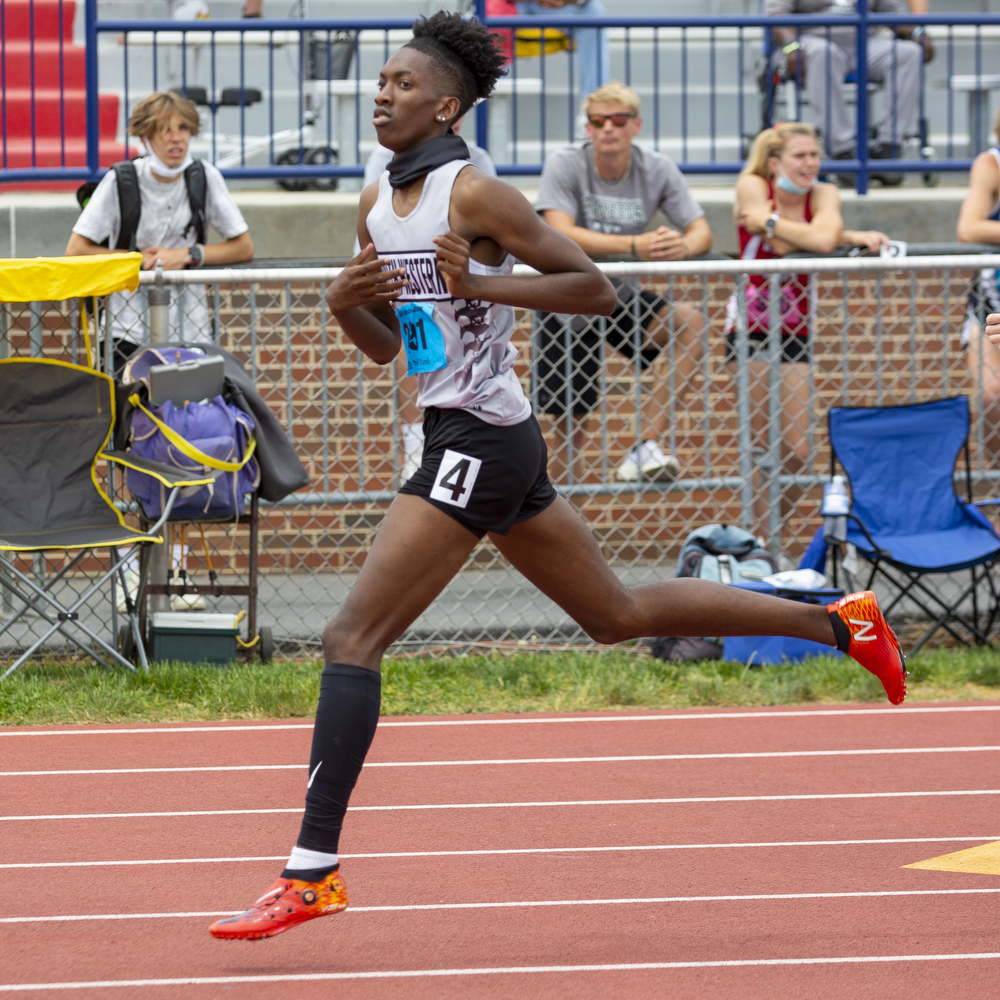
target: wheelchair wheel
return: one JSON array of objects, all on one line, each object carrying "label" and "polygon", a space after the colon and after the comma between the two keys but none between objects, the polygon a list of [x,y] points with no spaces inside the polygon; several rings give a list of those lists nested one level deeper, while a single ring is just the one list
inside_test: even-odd
[{"label": "wheelchair wheel", "polygon": [[272,660],[274,652],[274,641],[271,627],[261,626],[259,633],[259,651],[262,662],[267,663]]},{"label": "wheelchair wheel", "polygon": [[[279,186],[288,191],[305,191],[309,185],[308,179],[298,179],[282,178],[278,180]],[[287,166],[299,165],[299,149],[288,149],[280,155],[276,161],[276,165]],[[306,158],[308,151],[303,150],[303,163],[308,162]]]},{"label": "wheelchair wheel", "polygon": [[[339,161],[337,152],[329,147],[321,148],[308,149],[303,160],[310,165],[337,165]],[[320,177],[312,178],[311,183],[316,189],[324,191],[335,191],[338,186],[338,177]]]}]

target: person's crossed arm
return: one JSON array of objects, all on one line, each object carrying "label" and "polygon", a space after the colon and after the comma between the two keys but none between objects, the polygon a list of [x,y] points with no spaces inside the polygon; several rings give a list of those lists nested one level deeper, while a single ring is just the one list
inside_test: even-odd
[{"label": "person's crossed arm", "polygon": [[[203,244],[204,266],[216,266],[245,261],[253,258],[254,246],[248,231],[216,244]],[[157,246],[142,249],[142,270],[155,269],[157,259],[161,261],[164,270],[183,269],[194,262],[189,253],[189,247],[169,249]],[[82,234],[72,232],[64,256],[77,256],[123,252],[100,245]]]},{"label": "person's crossed arm", "polygon": [[687,259],[698,256],[712,247],[712,233],[704,216],[693,221],[681,233],[663,225],[655,230],[635,235],[609,234],[599,233],[577,225],[575,219],[568,213],[553,209],[546,209],[541,213],[546,223],[574,241],[590,257],[611,256],[633,254],[642,260],[658,261]]},{"label": "person's crossed arm", "polygon": [[[843,224],[841,215],[839,194],[834,186],[824,184],[812,189],[812,220],[808,222],[779,218],[770,242],[777,252],[783,254],[798,250],[820,253],[830,253],[843,242]],[[775,211],[774,203],[769,196],[766,181],[756,175],[743,175],[738,181],[736,187],[737,222],[751,234],[764,236],[768,219]]]}]

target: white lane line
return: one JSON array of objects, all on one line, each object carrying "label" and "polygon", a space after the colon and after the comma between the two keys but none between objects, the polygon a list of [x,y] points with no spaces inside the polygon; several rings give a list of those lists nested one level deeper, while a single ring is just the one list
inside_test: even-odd
[{"label": "white lane line", "polygon": [[[686,896],[600,899],[454,903],[366,906],[348,907],[347,913],[365,913],[525,908],[607,905],[736,902],[781,901],[929,896],[1000,894],[1000,887],[923,890],[876,891],[701,896]],[[182,912],[104,914],[9,917],[0,918],[0,924],[11,924],[180,918],[207,918],[230,915],[233,911],[190,911]]]},{"label": "white lane line", "polygon": [[[456,766],[485,766],[533,764],[645,762],[699,760],[828,757],[1000,752],[1000,745],[971,746],[887,748],[786,751],[605,756],[583,757],[521,758],[382,762],[365,762],[365,768],[445,767]],[[0,777],[159,773],[234,772],[281,770],[307,770],[307,765],[298,763],[281,765],[247,765],[55,770],[21,771],[0,772]]]},{"label": "white lane line", "polygon": [[[861,839],[810,841],[701,843],[684,844],[502,849],[485,849],[339,854],[342,859],[369,859],[554,854],[579,853],[639,852],[655,851],[846,846],[929,843],[990,842],[1000,839],[997,835],[980,836]],[[100,861],[30,862],[0,864],[1,869],[63,868],[225,863],[238,863],[287,860],[286,854],[272,856],[111,860]]]},{"label": "white lane line", "polygon": [[[706,720],[860,716],[896,714],[902,717],[917,714],[928,714],[1000,711],[1000,705],[961,706],[853,709],[663,714],[562,717],[529,717],[501,719],[481,719],[475,718],[434,720],[381,721],[378,728],[401,728],[502,725],[565,724],[609,722],[690,721]],[[305,723],[288,723],[222,726],[188,726],[117,729],[17,730],[0,732],[0,737],[18,737],[84,735],[139,735],[158,733],[236,732],[280,730],[313,729],[312,721]]]},{"label": "white lane line", "polygon": [[[854,799],[877,799],[922,797],[1000,795],[1000,789],[972,789],[962,790],[909,791],[854,793],[818,793],[734,796],[649,798],[463,803],[350,806],[352,812],[412,811],[511,808],[537,808],[708,803],[794,801]],[[164,811],[105,813],[48,814],[0,816],[0,821],[26,821],[141,818],[164,818],[237,815],[301,814],[302,806],[286,808]]]},{"label": "white lane line", "polygon": [[145,988],[161,986],[222,985],[232,984],[360,980],[377,980],[523,974],[568,974],[588,972],[628,972],[633,971],[822,965],[834,965],[979,960],[995,960],[1000,958],[1000,952],[976,953],[783,958],[704,961],[684,961],[645,963],[495,967],[285,974],[94,981],[21,984],[0,984],[0,992],[69,990],[76,989]]}]

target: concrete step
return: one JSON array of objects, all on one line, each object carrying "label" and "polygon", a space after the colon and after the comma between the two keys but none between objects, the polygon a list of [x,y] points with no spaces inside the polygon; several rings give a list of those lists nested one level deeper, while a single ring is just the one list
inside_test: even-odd
[{"label": "concrete step", "polygon": [[[233,191],[234,197],[250,228],[258,259],[313,259],[346,258],[351,255],[358,210],[359,193],[307,191],[299,193],[285,192],[273,185],[266,189]],[[888,189],[873,188],[870,194],[859,198],[852,190],[841,193],[845,226],[850,229],[878,229],[906,242],[954,242],[958,212],[966,190],[957,186],[927,190],[908,180],[902,188]],[[9,225],[14,220],[17,256],[61,255],[79,210],[72,194],[9,194],[6,184],[0,194],[0,256],[9,256]],[[736,235],[733,220],[733,186],[692,186],[691,193],[705,211],[715,238],[716,250],[736,253]],[[523,188],[525,194],[533,203],[538,189]],[[113,160],[121,159],[121,146],[114,144]]]}]

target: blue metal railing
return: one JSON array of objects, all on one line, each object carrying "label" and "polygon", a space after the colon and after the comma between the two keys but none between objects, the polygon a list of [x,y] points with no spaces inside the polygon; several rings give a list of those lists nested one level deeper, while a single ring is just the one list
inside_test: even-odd
[{"label": "blue metal railing", "polygon": [[[30,166],[14,166],[8,156],[8,122],[12,100],[5,84],[1,106],[3,153],[0,181],[97,179],[108,165],[110,139],[101,136],[101,88],[120,94],[118,159],[130,155],[126,124],[134,102],[152,90],[173,85],[190,93],[205,86],[204,134],[197,154],[217,162],[226,178],[269,178],[290,185],[362,176],[364,155],[375,139],[361,116],[373,95],[378,68],[391,51],[390,32],[408,32],[410,19],[242,19],[195,21],[98,19],[97,0],[85,0],[86,155],[84,162],[67,160],[62,4],[59,0],[60,166],[42,165],[36,147],[35,17],[31,4]],[[854,28],[856,37],[856,159],[829,161],[825,169],[856,175],[857,191],[866,192],[872,172],[933,173],[968,170],[973,156],[956,157],[955,44],[973,47],[967,61],[976,70],[969,86],[968,152],[983,148],[982,101],[989,100],[989,83],[983,81],[983,27],[1000,27],[1000,14],[900,15],[869,14],[865,0],[851,14],[766,17],[559,18],[555,17],[485,18],[485,0],[476,0],[478,14],[492,28],[507,33],[520,29],[595,30],[624,32],[622,77],[651,97],[651,140],[656,149],[669,144],[681,169],[689,174],[731,175],[740,171],[745,145],[773,109],[773,84],[766,29]],[[939,66],[948,70],[944,96],[935,89],[936,105],[946,104],[935,123],[946,130],[945,157],[925,159],[929,130],[921,127],[918,158],[870,161],[867,48],[870,28],[945,27],[947,36],[937,38]],[[577,120],[579,61],[572,50],[543,57],[518,56],[514,45],[505,90],[476,110],[476,141],[491,152],[502,176],[539,174],[547,152],[581,136]],[[11,44],[5,16],[0,15],[0,76],[10,85],[8,63]],[[122,59],[99,61],[99,42],[118,36]],[[332,73],[333,53],[351,47],[343,77]],[[791,80],[797,109],[801,107],[802,81]],[[238,112],[238,125],[228,134],[220,125]],[[756,78],[761,67],[770,81],[762,94]],[[955,29],[973,29],[971,38],[956,41]],[[225,103],[218,87],[233,83]],[[665,61],[663,51],[678,52],[679,58]]]}]

